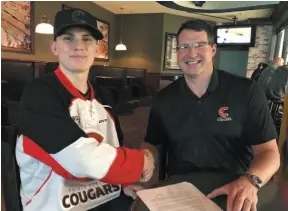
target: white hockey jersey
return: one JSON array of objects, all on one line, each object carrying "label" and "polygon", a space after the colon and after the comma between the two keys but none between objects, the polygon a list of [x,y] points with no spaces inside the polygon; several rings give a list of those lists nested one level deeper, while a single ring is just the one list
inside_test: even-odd
[{"label": "white hockey jersey", "polygon": [[141,151],[120,147],[117,132],[121,131],[117,117],[112,116],[111,103],[103,101],[109,95],[98,86],[94,89],[89,82],[90,94],[87,100],[72,84],[59,68],[51,75],[38,78],[28,85],[22,96],[21,103],[21,114],[20,121],[18,126],[21,134],[18,138],[16,146],[16,158],[20,169],[21,185],[21,198],[24,211],[60,211],[64,210],[75,211],[84,211],[105,203],[119,196],[122,184],[134,183],[140,180],[144,162],[144,156]]}]

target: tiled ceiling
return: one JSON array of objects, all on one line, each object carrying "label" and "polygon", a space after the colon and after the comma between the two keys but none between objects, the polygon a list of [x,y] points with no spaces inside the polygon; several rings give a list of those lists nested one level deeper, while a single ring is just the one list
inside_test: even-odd
[{"label": "tiled ceiling", "polygon": [[[172,9],[166,7],[154,1],[98,1],[92,1],[96,4],[116,14],[121,14],[121,7],[124,7],[123,14],[156,13],[163,13],[176,15],[197,18],[215,22],[222,23],[233,22],[232,18],[236,16],[239,21],[256,18],[269,18],[273,11],[273,8],[268,8],[240,11],[220,13],[216,13],[212,11],[206,12],[201,12],[201,14],[197,14],[193,12],[189,12]],[[203,4],[202,10],[215,9],[221,9],[245,7],[259,5],[271,5],[273,2],[275,5],[279,3],[279,1],[269,2],[241,2],[234,1],[229,2],[225,2],[225,8],[223,2],[212,2],[210,1]],[[184,2],[175,2],[175,4],[195,9],[199,9],[190,1],[188,2],[182,1]]]}]

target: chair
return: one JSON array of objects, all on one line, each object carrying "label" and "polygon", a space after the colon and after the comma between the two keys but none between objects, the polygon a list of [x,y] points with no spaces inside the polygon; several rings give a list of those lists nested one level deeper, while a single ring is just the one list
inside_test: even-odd
[{"label": "chair", "polygon": [[128,85],[129,86],[130,86],[132,91],[132,95],[134,99],[139,99],[147,96],[146,83],[146,77],[147,71],[146,69],[132,68],[125,68],[125,75]]},{"label": "chair", "polygon": [[278,134],[279,136],[281,124],[283,113],[283,109],[284,101],[282,100],[275,99],[267,96],[268,104],[270,111],[272,117]]},{"label": "chair", "polygon": [[2,137],[1,144],[2,152],[1,161],[2,169],[1,173],[2,181],[2,186],[4,198],[4,204],[7,211],[22,211],[22,205],[20,197],[20,178],[19,169],[16,162],[15,153],[15,149],[17,134],[17,130],[16,126],[1,126]]}]

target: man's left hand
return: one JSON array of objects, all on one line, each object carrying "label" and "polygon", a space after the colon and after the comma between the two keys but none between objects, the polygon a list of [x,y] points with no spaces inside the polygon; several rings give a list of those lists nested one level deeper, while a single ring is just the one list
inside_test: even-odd
[{"label": "man's left hand", "polygon": [[258,188],[253,185],[249,180],[249,179],[243,176],[238,179],[217,189],[213,190],[210,194],[207,195],[208,198],[214,198],[221,195],[227,195],[227,211],[257,211],[256,204],[257,206],[258,198],[257,194],[258,192]]}]

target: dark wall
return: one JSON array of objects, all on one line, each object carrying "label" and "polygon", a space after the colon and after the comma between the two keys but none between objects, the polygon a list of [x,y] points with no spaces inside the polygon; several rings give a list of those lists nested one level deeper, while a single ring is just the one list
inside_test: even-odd
[{"label": "dark wall", "polygon": [[[123,15],[123,42],[127,47],[127,51],[114,51],[114,57],[113,65],[118,66],[127,66],[132,67],[145,68],[149,71],[147,72],[160,73],[163,71],[163,66],[165,47],[165,36],[166,32],[173,33],[177,33],[178,29],[182,23],[190,19],[189,17],[185,17],[167,14],[134,14],[132,15]],[[120,38],[120,24],[121,16],[117,14],[116,19],[117,19],[116,26],[116,45]],[[179,73],[179,71],[167,71],[167,70],[162,73]]]},{"label": "dark wall", "polygon": [[[163,22],[164,14],[134,14],[132,15],[123,15],[123,42],[127,47],[127,51],[114,51],[113,64],[111,65],[118,66],[126,67],[145,68],[149,72],[160,72],[161,67],[162,45],[161,45],[163,37]],[[121,15],[116,15],[116,45],[120,40],[120,31]]]},{"label": "dark wall", "polygon": [[166,32],[170,33],[174,33],[176,34],[182,23],[183,23],[189,20],[191,20],[194,18],[180,16],[167,14],[164,14],[163,32],[162,37],[162,41],[161,39],[162,45],[162,49],[161,66],[161,70],[160,72],[164,74],[178,74],[182,72],[180,71],[174,70],[165,70],[163,69],[165,52],[165,36]]},{"label": "dark wall", "polygon": [[[97,18],[101,19],[110,23],[110,28],[109,41],[111,45],[109,47],[109,54],[110,59],[114,50],[113,48],[115,45],[115,26],[116,18],[115,14],[91,2],[85,1],[77,1],[73,2],[67,1],[34,1],[35,25],[39,23],[41,19],[41,13],[45,13],[48,17],[51,23],[53,23],[55,14],[62,9],[62,3],[72,7],[77,7],[85,10],[91,13],[97,17]],[[57,61],[57,58],[50,52],[49,45],[53,39],[53,35],[49,35],[37,34],[35,32],[35,54],[28,54],[5,52],[2,51],[2,58],[13,59],[27,60],[42,61]],[[100,64],[109,64],[110,62],[96,62]]]}]

